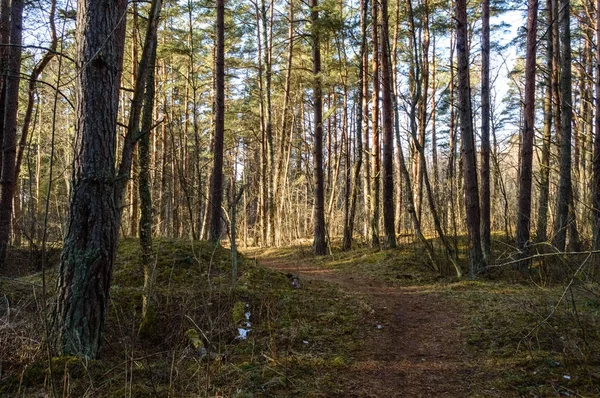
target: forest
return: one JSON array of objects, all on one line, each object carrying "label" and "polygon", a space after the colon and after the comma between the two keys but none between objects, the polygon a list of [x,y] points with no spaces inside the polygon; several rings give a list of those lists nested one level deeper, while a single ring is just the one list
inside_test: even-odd
[{"label": "forest", "polygon": [[412,397],[463,396],[600,396],[600,0],[455,1],[425,0],[76,0],[0,0],[0,396]]}]

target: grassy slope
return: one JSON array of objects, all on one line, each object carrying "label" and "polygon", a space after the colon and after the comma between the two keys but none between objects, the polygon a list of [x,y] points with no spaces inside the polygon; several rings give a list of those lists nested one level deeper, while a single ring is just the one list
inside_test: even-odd
[{"label": "grassy slope", "polygon": [[[99,360],[82,363],[72,358],[53,359],[54,387],[60,397],[65,390],[71,396],[225,396],[229,397],[272,396],[336,396],[344,381],[335,375],[340,368],[346,367],[355,345],[353,337],[359,317],[348,304],[352,299],[331,285],[315,282],[301,289],[293,289],[287,276],[257,267],[255,261],[242,259],[236,289],[230,290],[230,255],[226,249],[213,250],[208,244],[178,240],[156,240],[155,245],[157,256],[157,318],[152,335],[142,339],[136,335],[140,315],[142,275],[139,264],[138,241],[127,240],[121,243],[111,291],[110,315],[107,322],[103,355]],[[37,274],[16,281],[4,280],[1,287],[18,311],[0,330],[2,373],[0,381],[0,396],[26,396],[51,390],[47,357],[41,345],[43,330],[38,316],[41,275]],[[243,322],[246,309],[250,310],[253,329],[248,340],[236,340],[237,328]],[[207,358],[190,337],[199,336],[208,352]],[[35,289],[38,302],[30,299]]]}]

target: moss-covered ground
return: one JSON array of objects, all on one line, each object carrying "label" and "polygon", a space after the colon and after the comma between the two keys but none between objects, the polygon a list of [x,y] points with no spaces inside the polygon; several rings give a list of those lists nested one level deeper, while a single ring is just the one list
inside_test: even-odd
[{"label": "moss-covered ground", "polygon": [[[334,247],[330,255],[315,259],[308,244],[279,249],[245,250],[240,259],[239,276],[232,288],[230,251],[199,241],[156,239],[156,315],[147,335],[139,336],[143,279],[137,240],[125,240],[120,244],[111,292],[111,299],[102,357],[89,362],[63,356],[50,360],[44,344],[45,328],[41,273],[31,270],[20,276],[0,277],[0,396],[179,397],[429,397],[440,396],[519,397],[600,396],[600,293],[592,260],[585,256],[536,260],[528,273],[514,270],[512,266],[499,266],[475,280],[455,278],[450,271],[443,275],[433,270],[423,252],[410,242],[388,252],[362,247],[343,253]],[[52,300],[55,267],[47,269],[48,303]],[[247,328],[248,321],[252,324],[247,340],[238,339],[238,328]],[[494,264],[506,263],[500,244],[494,255]],[[300,288],[293,287],[295,276],[300,276]]]},{"label": "moss-covered ground", "polygon": [[[231,284],[230,251],[201,242],[160,239],[154,242],[156,254],[156,318],[151,333],[141,338],[137,333],[141,315],[142,285],[143,277],[140,262],[139,243],[135,240],[125,240],[120,243],[111,291],[110,306],[102,354],[98,360],[82,362],[74,358],[53,358],[51,367],[45,347],[40,273],[0,280],[0,290],[11,303],[11,314],[3,314],[0,329],[0,353],[1,369],[0,396],[13,397],[45,396],[136,397],[152,396],[167,397],[335,396],[341,392],[344,380],[338,376],[339,370],[349,365],[352,353],[357,347],[356,330],[360,314],[353,310],[352,298],[334,285],[316,281],[296,290],[287,276],[258,266],[256,262],[242,257],[235,287]],[[246,312],[249,312],[250,331],[245,341],[239,338],[239,326],[248,329]],[[55,268],[47,271],[47,285],[53,287]],[[48,294],[49,303],[53,294],[50,287]]]}]

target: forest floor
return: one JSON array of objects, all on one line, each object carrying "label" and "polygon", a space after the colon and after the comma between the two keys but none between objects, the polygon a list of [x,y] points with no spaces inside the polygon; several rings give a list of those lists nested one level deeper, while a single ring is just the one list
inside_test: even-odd
[{"label": "forest floor", "polygon": [[[311,281],[323,281],[334,285],[363,304],[363,313],[357,334],[363,342],[353,356],[352,364],[345,371],[344,397],[493,397],[600,396],[600,390],[593,384],[600,380],[600,364],[597,359],[574,358],[564,339],[575,340],[563,330],[570,327],[562,324],[571,320],[559,319],[549,323],[548,310],[559,313],[560,297],[565,292],[560,285],[543,288],[530,280],[510,281],[506,279],[524,277],[510,272],[500,276],[500,281],[488,280],[478,282],[436,277],[415,267],[405,265],[413,256],[400,257],[392,253],[376,252],[366,249],[352,255],[340,253],[317,260],[306,253],[310,247],[282,250],[256,250],[247,252],[267,268],[297,277],[302,288],[311,289]],[[546,336],[548,327],[553,336]],[[573,314],[573,307],[566,310]],[[591,340],[584,344],[590,347]]]},{"label": "forest floor", "polygon": [[[150,335],[138,334],[143,283],[138,240],[128,238],[120,243],[115,267],[102,355],[94,361],[50,355],[43,344],[47,332],[40,317],[50,307],[43,304],[43,273],[39,272],[39,257],[33,252],[13,252],[17,267],[0,275],[0,397],[52,396],[57,397],[319,397],[358,398],[395,397],[600,397],[600,289],[588,256],[563,258],[559,261],[532,264],[531,273],[520,273],[509,267],[498,267],[474,280],[453,277],[450,272],[435,272],[417,246],[407,241],[394,250],[378,250],[360,246],[347,253],[334,248],[328,256],[314,257],[307,241],[282,249],[243,249],[236,280],[232,285],[231,254],[226,248],[184,239],[157,239],[154,243],[156,266],[156,319]],[[59,249],[52,251],[46,272],[47,303],[51,303]],[[505,254],[495,253],[494,263],[511,262]]]},{"label": "forest floor", "polygon": [[299,275],[301,283],[311,280],[320,280],[332,283],[366,303],[370,309],[359,326],[363,341],[360,350],[354,354],[355,360],[347,371],[347,378],[350,382],[346,396],[367,397],[440,397],[444,396],[459,397],[475,395],[486,396],[506,396],[504,392],[480,388],[487,375],[483,369],[477,366],[477,361],[482,359],[468,354],[465,348],[466,336],[463,328],[466,322],[465,309],[455,302],[444,301],[438,290],[428,285],[419,285],[395,287],[373,278],[359,277],[342,269],[328,269],[310,262],[292,263],[271,257],[264,257],[259,260],[261,264],[273,270]]}]

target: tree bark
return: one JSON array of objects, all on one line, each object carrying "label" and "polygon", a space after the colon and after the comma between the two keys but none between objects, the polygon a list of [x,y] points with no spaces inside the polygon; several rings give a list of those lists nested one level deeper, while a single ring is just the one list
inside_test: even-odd
[{"label": "tree bark", "polygon": [[[544,124],[542,150],[542,154],[540,168],[540,183],[538,205],[538,211],[536,229],[536,238],[537,242],[545,242],[547,239],[547,223],[550,185],[550,161],[552,133],[553,93],[552,86],[554,77],[552,71],[553,50],[553,30],[549,27],[547,33],[546,46],[547,44],[546,63],[547,72],[544,103]],[[547,19],[549,24],[555,24],[552,6],[552,0],[546,0],[546,11]]]},{"label": "tree bark", "polygon": [[[596,80],[595,89],[596,93],[595,110],[595,133],[593,151],[593,162],[592,167],[593,179],[592,181],[593,185],[592,189],[593,199],[593,246],[594,250],[600,250],[600,51],[596,51]],[[600,44],[600,12],[597,12],[596,19],[596,41]],[[600,0],[596,0],[596,10],[600,10]]]},{"label": "tree bark", "polygon": [[22,25],[24,0],[11,0],[10,45],[8,52],[5,106],[1,111],[4,115],[2,146],[2,151],[0,185],[0,265],[4,264],[10,239],[12,211],[16,182],[15,168],[17,137],[17,117],[19,101],[19,90],[21,63]]},{"label": "tree bark", "polygon": [[553,245],[560,251],[564,251],[566,246],[567,230],[570,223],[575,221],[570,219],[569,210],[569,205],[571,201],[572,192],[571,169],[572,114],[571,51],[570,18],[570,0],[560,0],[559,22],[560,30],[560,88],[562,116],[560,154],[560,164],[559,168],[560,172],[555,221]]},{"label": "tree bark", "polygon": [[[491,221],[490,216],[491,212],[490,195],[490,0],[483,0],[482,5],[482,41],[481,46],[482,60],[481,83],[481,191],[481,235],[483,254],[487,262],[491,253]],[[526,68],[526,73],[530,70]]]},{"label": "tree bark", "polygon": [[78,4],[78,38],[77,108],[78,122],[75,148],[76,152],[68,229],[64,242],[59,273],[57,301],[53,311],[51,332],[55,348],[59,354],[95,358],[101,347],[103,330],[107,312],[109,292],[125,193],[136,143],[140,138],[139,121],[152,46],[156,46],[156,32],[161,4],[160,0],[153,0],[144,47],[139,68],[121,160],[116,171],[114,165],[119,91],[124,48],[126,2],[102,1],[98,3],[80,0]]},{"label": "tree bark", "polygon": [[362,165],[363,151],[362,141],[363,127],[364,120],[368,118],[368,107],[366,99],[368,88],[367,76],[365,68],[368,60],[367,41],[366,33],[367,29],[368,5],[368,0],[361,0],[360,6],[361,10],[361,42],[359,64],[358,69],[359,75],[358,92],[356,104],[362,108],[357,110],[356,121],[355,150],[355,160],[352,180],[353,184],[350,199],[349,215],[345,225],[342,246],[342,250],[346,251],[351,249],[353,236],[355,214],[358,197],[358,192],[360,188],[360,174]]},{"label": "tree bark", "polygon": [[[520,179],[519,191],[518,212],[516,230],[516,245],[522,256],[527,256],[527,246],[529,242],[530,232],[533,162],[533,156],[535,112],[535,95],[537,24],[537,20],[538,0],[529,0],[528,7],[527,40],[525,75],[525,98],[524,123],[522,137]],[[525,266],[521,263],[521,267]]]},{"label": "tree bark", "polygon": [[225,108],[224,87],[225,83],[224,68],[224,4],[225,0],[217,0],[216,33],[216,57],[215,80],[215,130],[213,156],[213,168],[211,178],[210,200],[211,204],[210,229],[209,240],[215,244],[219,242],[221,237],[221,208],[223,196],[223,157],[224,135],[224,116]]},{"label": "tree bark", "polygon": [[473,131],[470,92],[468,40],[467,29],[467,15],[466,0],[457,0],[456,4],[458,76],[458,88],[460,131],[461,131],[465,205],[467,228],[468,234],[469,268],[472,279],[486,267],[482,252],[480,234],[480,210],[475,149],[475,141]]},{"label": "tree bark", "polygon": [[[152,202],[150,172],[150,134],[152,129],[155,87],[154,73],[157,47],[156,37],[150,43],[150,56],[147,66],[140,64],[140,68],[147,68],[145,95],[141,125],[141,136],[138,147],[139,175],[138,190],[140,201],[139,236],[141,252],[142,267],[144,279],[142,302],[142,316],[139,329],[141,336],[151,333],[155,314],[153,297],[154,265],[152,242]],[[154,0],[155,6],[160,10],[163,0]],[[151,34],[156,35],[156,29]]]},{"label": "tree bark", "polygon": [[313,67],[313,86],[314,132],[314,147],[313,152],[315,188],[314,189],[314,233],[313,250],[315,255],[325,255],[327,252],[327,244],[325,236],[324,201],[323,151],[323,134],[322,95],[320,39],[319,29],[318,4],[318,0],[310,0],[310,4],[311,11],[310,15],[312,24],[311,28]]},{"label": "tree bark", "polygon": [[379,43],[379,26],[378,5],[374,3],[371,9],[372,13],[372,45],[373,51],[372,62],[373,84],[372,103],[372,132],[371,175],[370,206],[370,211],[371,215],[369,231],[370,231],[370,241],[371,247],[379,247],[380,243],[379,234],[379,217],[381,158],[380,146],[379,111],[380,70],[379,53],[380,55]]},{"label": "tree bark", "polygon": [[394,213],[394,193],[393,152],[394,148],[393,144],[394,140],[393,127],[392,84],[390,63],[388,15],[388,4],[387,0],[381,0],[381,17],[382,23],[381,28],[381,61],[383,108],[383,126],[384,130],[383,139],[383,207],[384,229],[384,246],[387,248],[396,248],[396,244]]},{"label": "tree bark", "polygon": [[119,88],[123,61],[126,2],[122,0],[79,0],[77,8],[77,111],[78,119],[75,146],[75,159],[68,228],[64,242],[57,284],[58,288],[57,299],[52,318],[52,330],[54,346],[58,354],[95,358],[100,348],[107,311],[109,289],[116,250],[120,217],[120,211],[115,192],[115,155]]}]

